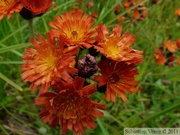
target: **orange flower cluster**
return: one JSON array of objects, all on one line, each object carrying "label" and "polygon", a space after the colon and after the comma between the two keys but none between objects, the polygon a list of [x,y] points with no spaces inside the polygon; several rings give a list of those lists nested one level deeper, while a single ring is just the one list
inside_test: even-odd
[{"label": "orange flower cluster", "polygon": [[[95,4],[93,1],[86,1],[88,2],[81,0],[76,0],[78,6],[76,7],[82,7],[82,5],[85,6],[91,16],[91,17],[96,18],[98,17],[98,12],[92,10],[94,10],[93,8]],[[90,8],[91,10],[89,10]]]},{"label": "orange flower cluster", "polygon": [[[138,7],[137,7],[127,13],[123,16],[119,17],[118,20],[119,22],[127,20],[125,19],[127,18],[131,18],[133,23],[136,19],[137,20],[143,21],[146,17],[148,14],[148,12],[146,8],[145,7],[145,3],[140,4]],[[114,8],[114,11],[117,16],[122,10],[126,10],[142,1],[143,0],[124,0],[123,3],[123,7],[120,7],[119,5]]]},{"label": "orange flower cluster", "polygon": [[121,26],[117,26],[113,29],[111,34],[109,36],[107,26],[100,24],[99,24],[97,28],[96,27],[98,35],[97,38],[97,44],[93,47],[102,54],[102,55],[106,57],[99,63],[99,67],[101,70],[101,75],[96,75],[94,80],[98,82],[98,86],[101,87],[106,84],[106,98],[109,102],[111,99],[114,103],[116,100],[116,94],[120,96],[123,100],[123,101],[127,101],[127,99],[124,94],[124,93],[137,92],[137,89],[135,89],[135,86],[137,86],[138,81],[135,81],[135,77],[138,73],[137,69],[135,68],[135,64],[141,63],[143,58],[142,53],[144,52],[131,48],[132,45],[135,40],[135,36],[127,32],[121,35],[122,31],[122,27]]},{"label": "orange flower cluster", "polygon": [[21,15],[26,19],[32,19],[34,17],[44,13],[50,8],[50,4],[52,3],[52,0],[42,0],[44,1],[40,0],[1,0],[0,3],[0,20],[5,16],[3,15],[7,15],[8,19],[11,17],[14,12],[20,12]]},{"label": "orange flower cluster", "polygon": [[[173,67],[174,65],[174,61],[176,57],[176,55],[175,54],[180,47],[180,39],[176,39],[176,41],[168,40],[163,44],[161,45],[160,46],[157,50],[155,50],[154,54],[155,60],[158,65],[168,65],[169,67]],[[178,57],[177,64],[180,65],[179,61],[180,57],[179,59]]]},{"label": "orange flower cluster", "polygon": [[[103,113],[100,111],[105,109],[105,105],[94,101],[91,99],[91,95],[103,87],[106,95],[105,100],[115,102],[117,95],[121,97],[123,101],[127,101],[125,94],[138,92],[137,86],[138,82],[135,78],[138,74],[138,71],[135,65],[141,63],[143,58],[142,51],[133,49],[132,46],[135,40],[135,36],[128,32],[122,33],[122,26],[116,26],[110,34],[107,26],[100,24],[98,26],[94,26],[94,19],[90,16],[80,10],[73,10],[56,17],[55,20],[50,22],[49,25],[53,28],[47,33],[45,38],[38,34],[36,38],[31,38],[32,47],[28,47],[25,51],[22,59],[24,63],[21,67],[23,80],[30,83],[30,89],[34,91],[39,88],[39,95],[34,102],[38,105],[44,105],[39,115],[44,123],[48,123],[52,128],[60,124],[63,134],[67,133],[68,130],[72,130],[74,134],[82,134],[86,132],[84,128],[93,129],[96,127],[94,120],[99,117],[103,117]],[[97,86],[94,84],[88,84],[84,78],[92,79],[97,82]],[[97,55],[101,55],[102,57],[98,64],[96,60]],[[81,53],[85,49],[89,51],[85,54]]]}]

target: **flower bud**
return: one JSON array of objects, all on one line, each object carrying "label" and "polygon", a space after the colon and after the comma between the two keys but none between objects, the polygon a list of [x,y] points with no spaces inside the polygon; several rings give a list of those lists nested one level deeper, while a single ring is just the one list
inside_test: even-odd
[{"label": "flower bud", "polygon": [[89,54],[88,54],[83,57],[85,58],[82,58],[82,59],[78,61],[77,66],[78,71],[79,69],[79,76],[86,78],[91,76],[95,73],[97,72],[98,68],[96,61],[96,59],[92,56]]}]

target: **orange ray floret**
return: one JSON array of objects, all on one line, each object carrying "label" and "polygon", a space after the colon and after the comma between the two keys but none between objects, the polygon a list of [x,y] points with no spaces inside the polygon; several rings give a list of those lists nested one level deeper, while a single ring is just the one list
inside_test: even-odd
[{"label": "orange ray floret", "polygon": [[163,49],[157,49],[154,53],[155,60],[158,65],[164,65],[166,61],[164,54],[162,50]]},{"label": "orange ray floret", "polygon": [[176,52],[176,51],[178,48],[176,44],[176,42],[169,40],[168,40],[164,43],[165,45],[165,46],[169,52],[173,53]]},{"label": "orange ray floret", "polygon": [[110,35],[108,35],[108,28],[104,25],[100,24],[97,28],[97,34],[98,32],[97,41],[97,45],[94,45],[94,48],[102,54],[109,59],[114,60],[119,62],[121,61],[125,61],[131,63],[141,63],[143,58],[142,54],[143,52],[139,50],[135,50],[131,48],[132,45],[135,40],[135,36],[131,34],[129,32],[125,32],[121,37],[122,30],[122,28],[121,26],[117,26],[115,27]]},{"label": "orange ray floret", "polygon": [[37,86],[41,85],[40,92],[46,92],[49,87],[49,86],[54,84],[56,80],[62,79],[68,82],[72,82],[73,79],[71,78],[70,74],[76,74],[77,70],[73,67],[70,65],[74,60],[75,56],[77,53],[77,48],[73,49],[69,49],[72,47],[66,47],[65,49],[63,45],[61,45],[57,44],[55,40],[50,35],[50,33],[47,33],[47,40],[42,37],[43,36],[37,35],[38,40],[37,41],[33,38],[32,37],[31,42],[34,48],[27,48],[24,53],[23,60],[24,63],[25,61],[25,64],[21,66],[22,74],[22,79],[26,82],[30,82],[31,84],[30,88],[33,92],[37,87]]},{"label": "orange ray floret", "polygon": [[22,6],[19,2],[19,0],[0,0],[0,20],[5,16],[3,15],[7,15],[8,20],[12,15],[14,12],[20,12],[20,11],[22,8]]},{"label": "orange ray floret", "polygon": [[36,97],[35,103],[38,105],[44,105],[44,107],[39,114],[39,115],[42,119],[43,123],[47,123],[52,127],[56,127],[54,126],[60,125],[61,127],[62,134],[66,134],[68,130],[68,129],[73,131],[73,134],[84,134],[85,132],[85,127],[91,130],[95,128],[96,124],[94,120],[99,117],[103,117],[103,113],[99,110],[103,110],[105,109],[105,105],[93,101],[90,97],[90,95],[96,91],[96,87],[92,84],[90,84],[84,87],[84,84],[85,80],[81,78],[78,77],[77,76],[72,84],[68,84],[61,81],[55,85],[55,92],[48,92],[41,94],[37,99]]},{"label": "orange ray floret", "polygon": [[63,42],[68,46],[73,45],[78,46],[82,46],[86,48],[90,48],[92,46],[91,44],[95,42],[95,39],[92,38],[95,36],[95,29],[93,28],[91,28],[94,22],[93,18],[92,17],[88,15],[78,11],[76,12],[73,11],[71,12],[72,11],[62,14],[64,15],[58,16],[56,17],[54,21],[49,23],[52,28],[55,28],[50,31],[54,37],[60,38],[61,41],[65,41]]},{"label": "orange ray floret", "polygon": [[121,100],[126,101],[128,100],[125,95],[125,93],[129,93],[133,92],[134,93],[138,91],[135,87],[138,83],[139,82],[135,80],[136,75],[138,74],[138,70],[136,69],[135,64],[128,64],[124,62],[122,62],[116,63],[116,62],[105,59],[99,63],[99,67],[101,70],[101,75],[99,75],[95,76],[94,80],[98,82],[98,87],[100,87],[104,85],[106,85],[106,100],[108,101],[112,100],[111,101],[115,102],[116,100],[116,95],[118,95],[123,99]]},{"label": "orange ray floret", "polygon": [[29,10],[35,15],[38,15],[44,13],[49,9],[52,2],[52,0],[19,0],[21,1],[23,6]]}]

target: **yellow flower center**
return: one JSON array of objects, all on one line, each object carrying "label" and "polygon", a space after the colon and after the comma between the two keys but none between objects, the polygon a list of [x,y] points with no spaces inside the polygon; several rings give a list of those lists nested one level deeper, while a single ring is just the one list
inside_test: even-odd
[{"label": "yellow flower center", "polygon": [[75,43],[83,40],[83,37],[84,35],[82,30],[78,28],[71,28],[70,30],[66,30],[65,32],[67,36],[71,41]]},{"label": "yellow flower center", "polygon": [[56,65],[57,56],[56,58],[52,53],[53,52],[50,53],[47,55],[46,56],[45,58],[44,56],[46,55],[43,56],[44,58],[43,59],[42,62],[43,60],[43,65],[51,69],[54,69]]},{"label": "yellow flower center", "polygon": [[111,55],[112,58],[117,58],[119,56],[119,52],[118,39],[114,38],[110,38],[104,45],[103,47],[105,50],[107,54]]},{"label": "yellow flower center", "polygon": [[[14,0],[1,0],[0,3],[0,9],[8,9],[8,8],[13,6],[15,4],[12,4],[16,1]],[[0,10],[0,12],[1,12],[1,11]]]}]

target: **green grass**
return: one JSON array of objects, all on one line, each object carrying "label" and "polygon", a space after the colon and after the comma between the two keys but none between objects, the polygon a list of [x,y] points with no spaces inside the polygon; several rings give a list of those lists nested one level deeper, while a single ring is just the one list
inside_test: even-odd
[{"label": "green grass", "polygon": [[[125,103],[119,98],[116,103],[109,103],[104,100],[104,95],[98,93],[94,94],[94,98],[99,101],[106,104],[105,117],[96,120],[97,128],[94,130],[87,130],[87,134],[92,135],[123,135],[123,129],[126,127],[155,127],[170,128],[180,127],[180,114],[179,110],[180,106],[180,66],[176,65],[174,67],[170,68],[166,66],[159,66],[155,63],[154,56],[154,52],[160,44],[169,39],[176,40],[176,38],[180,38],[180,18],[174,15],[174,10],[179,7],[180,9],[180,0],[163,0],[157,4],[152,4],[150,0],[142,0],[147,2],[146,7],[149,13],[144,21],[136,21],[133,25],[129,20],[120,23],[116,19],[129,11],[124,10],[118,15],[114,14],[113,9],[115,5],[122,5],[122,0],[94,0],[95,6],[89,9],[84,5],[79,5],[86,13],[90,13],[94,11],[98,12],[99,16],[96,20],[95,24],[102,23],[108,25],[111,29],[116,25],[123,25],[123,31],[128,31],[134,34],[137,38],[133,46],[133,47],[144,51],[144,59],[142,64],[138,65],[139,73],[138,79],[142,88],[137,94],[133,94],[127,95],[129,101]],[[0,135],[25,135],[29,133],[34,135],[38,134],[45,135],[59,135],[60,131],[59,127],[52,129],[47,125],[42,123],[38,115],[39,107],[34,105],[34,99],[38,93],[29,91],[29,84],[25,84],[20,77],[21,72],[20,67],[22,63],[21,58],[26,47],[30,45],[29,40],[31,36],[27,21],[22,19],[17,12],[10,20],[3,18],[0,22]],[[54,17],[67,11],[73,8],[73,6],[78,5],[75,0],[65,1],[67,0],[57,0],[53,3],[59,4],[57,8],[49,11],[42,16],[34,19],[34,31],[43,35],[49,30],[49,21],[53,21]],[[180,52],[176,52],[176,57],[180,56]],[[72,132],[68,131],[68,135],[72,135]],[[138,5],[134,5],[133,9]]]}]

